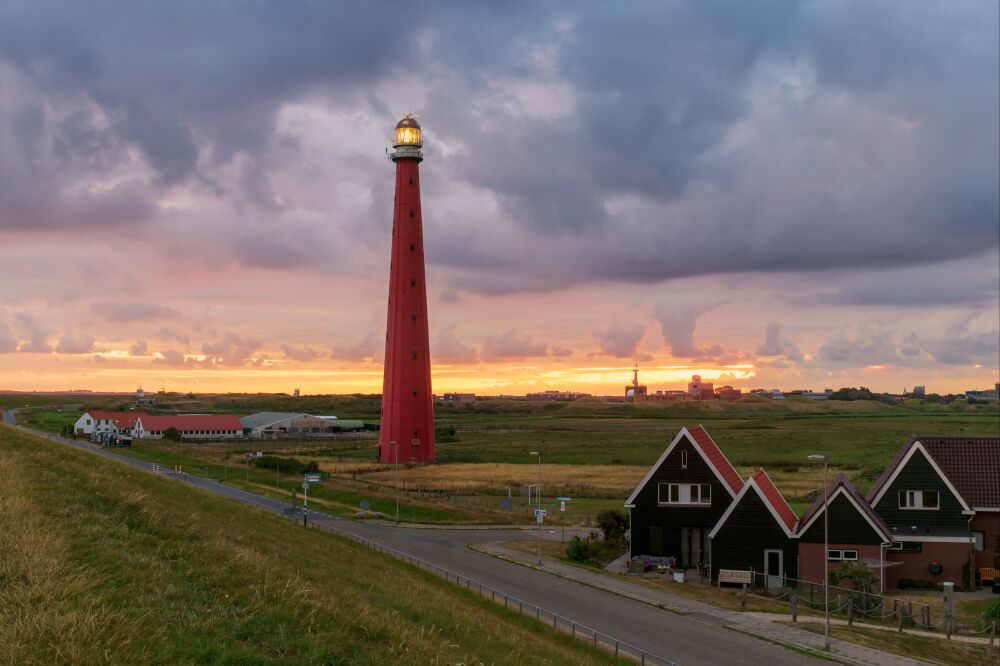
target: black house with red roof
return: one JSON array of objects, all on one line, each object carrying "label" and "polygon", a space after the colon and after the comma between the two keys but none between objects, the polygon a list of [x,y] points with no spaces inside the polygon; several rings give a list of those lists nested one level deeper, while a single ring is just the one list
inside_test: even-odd
[{"label": "black house with red roof", "polygon": [[627,500],[625,506],[630,509],[631,525],[631,555],[676,556],[683,568],[695,568],[699,562],[708,562],[710,558],[708,534],[744,486],[741,477],[702,426],[681,429]]},{"label": "black house with red roof", "polygon": [[717,578],[721,568],[764,573],[769,587],[781,587],[785,577],[798,578],[798,563],[797,542],[793,537],[798,522],[791,508],[763,469],[758,469],[748,480],[710,532],[711,548],[711,570],[713,578]]}]

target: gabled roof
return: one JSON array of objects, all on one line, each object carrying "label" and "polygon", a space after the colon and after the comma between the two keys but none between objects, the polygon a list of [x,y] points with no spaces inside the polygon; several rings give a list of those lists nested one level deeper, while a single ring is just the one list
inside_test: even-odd
[{"label": "gabled roof", "polygon": [[234,430],[242,432],[242,426],[238,417],[231,415],[176,415],[154,416],[145,415],[140,419],[144,430],[164,431],[172,427],[180,431],[195,430]]},{"label": "gabled roof", "polygon": [[826,489],[825,493],[816,499],[799,520],[799,526],[794,537],[797,538],[806,532],[822,513],[824,509],[824,499],[828,498],[827,502],[832,502],[837,496],[843,494],[854,505],[856,509],[882,539],[886,542],[892,542],[891,530],[846,476],[841,472]]},{"label": "gabled roof", "polygon": [[[872,487],[867,496],[868,503],[873,506],[877,505],[893,482],[915,453],[919,452],[924,455],[932,467],[962,506],[965,511],[972,511],[969,503],[958,490],[950,478],[943,470],[929,450],[923,445],[920,437],[912,436],[900,449]],[[942,442],[949,440],[967,441],[980,440],[1000,442],[998,438],[926,438],[934,443],[935,448],[948,448]],[[981,462],[973,458],[959,462],[952,460],[953,468],[963,477],[970,476],[962,471],[964,467],[969,467]],[[969,487],[976,487],[977,483],[971,482]],[[963,455],[959,453],[953,457],[959,458]],[[988,496],[990,491],[986,490],[983,494]],[[944,454],[951,458],[953,454]]]},{"label": "gabled roof", "polygon": [[793,511],[764,470],[760,468],[749,479],[713,528],[709,534],[709,538],[714,538],[744,497],[751,489],[755,491],[787,536],[792,538],[797,521]]},{"label": "gabled roof", "polygon": [[256,428],[295,418],[300,418],[307,415],[303,413],[281,412],[275,412],[267,411],[254,414],[240,418],[243,427],[248,428]]},{"label": "gabled roof", "polygon": [[678,433],[661,455],[659,459],[654,463],[626,501],[625,506],[629,508],[634,507],[634,502],[642,490],[682,438],[686,438],[693,443],[695,448],[700,454],[722,484],[734,498],[743,488],[743,481],[732,465],[711,438],[701,425],[690,428],[682,427]]},{"label": "gabled roof", "polygon": [[954,485],[971,507],[975,509],[1000,509],[1000,437],[920,437],[920,441],[940,468]]},{"label": "gabled roof", "polygon": [[120,428],[131,428],[139,418],[149,416],[143,412],[120,411],[90,410],[85,413],[90,415],[93,420],[103,420],[110,419]]}]

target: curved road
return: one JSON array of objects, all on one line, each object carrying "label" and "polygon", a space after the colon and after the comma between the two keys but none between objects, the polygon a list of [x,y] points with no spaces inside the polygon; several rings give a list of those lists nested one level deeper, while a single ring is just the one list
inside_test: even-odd
[{"label": "curved road", "polygon": [[[608,592],[481,554],[468,548],[469,543],[483,540],[483,530],[417,529],[359,523],[311,512],[310,521],[313,527],[364,537],[438,565],[564,616],[685,666],[729,664],[766,664],[770,666],[801,664],[819,664],[820,660],[724,628],[725,623],[716,618],[699,618],[677,614]],[[273,512],[284,513],[286,503],[199,477],[184,475],[183,481],[206,491]],[[88,442],[75,441],[31,430],[63,444],[151,472],[154,464],[127,457]],[[512,539],[523,533],[513,530],[489,531],[491,540]],[[14,409],[4,412],[4,422],[14,425]]]}]

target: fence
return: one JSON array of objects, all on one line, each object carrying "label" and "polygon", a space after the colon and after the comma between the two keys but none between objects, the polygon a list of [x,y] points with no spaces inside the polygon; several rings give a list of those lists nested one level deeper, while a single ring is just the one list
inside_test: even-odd
[{"label": "fence", "polygon": [[569,632],[573,637],[585,640],[595,647],[602,647],[612,651],[615,656],[635,658],[640,664],[676,666],[676,663],[552,611],[505,593],[491,586],[448,569],[363,537],[328,527],[339,535],[347,537],[378,552],[389,555],[440,576],[448,581],[489,598],[494,602],[504,604],[505,608],[534,617],[557,629]]},{"label": "fence", "polygon": [[[829,590],[830,616],[841,616],[852,627],[855,621],[893,626],[901,632],[906,628],[943,632],[950,638],[952,634],[971,636],[980,635],[990,638],[990,646],[996,642],[997,622],[987,620],[984,612],[975,617],[963,617],[924,603],[830,585]],[[751,571],[751,583],[747,593],[774,601],[788,602],[794,620],[802,609],[818,612],[825,611],[824,584],[784,577],[780,577],[781,586],[774,586],[777,577]]]}]

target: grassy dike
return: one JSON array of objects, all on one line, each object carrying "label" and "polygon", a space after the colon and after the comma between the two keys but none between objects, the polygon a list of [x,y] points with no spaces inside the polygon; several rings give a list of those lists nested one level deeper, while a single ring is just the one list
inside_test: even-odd
[{"label": "grassy dike", "polygon": [[0,653],[6,663],[221,663],[242,664],[297,663],[352,664],[380,663],[589,664],[616,663],[612,657],[530,619],[522,617],[416,569],[329,534],[304,529],[281,518],[0,425]]}]

